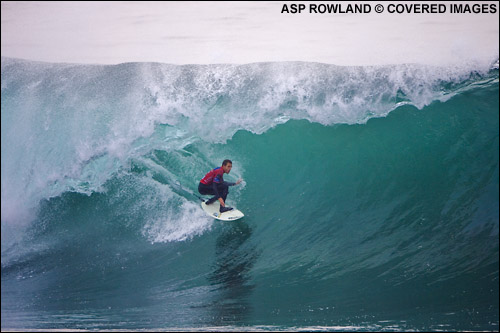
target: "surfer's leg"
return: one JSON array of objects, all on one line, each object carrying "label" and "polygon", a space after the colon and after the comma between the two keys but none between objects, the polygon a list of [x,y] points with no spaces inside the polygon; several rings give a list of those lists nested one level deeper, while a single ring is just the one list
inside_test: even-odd
[{"label": "surfer's leg", "polygon": [[198,188],[199,193],[203,195],[209,194],[211,193],[207,193],[212,189],[210,187],[200,182]]},{"label": "surfer's leg", "polygon": [[[209,205],[213,203],[218,200],[219,197],[217,196],[213,196],[213,197],[209,199],[206,202],[205,200],[205,204]],[[212,194],[214,193],[209,193]]]},{"label": "surfer's leg", "polygon": [[[217,190],[220,196],[223,200],[225,202],[227,197],[228,191],[228,186],[224,184],[218,184],[217,186]],[[219,197],[215,196],[210,199],[206,201],[207,206],[208,205],[216,201]],[[213,192],[213,190],[211,194],[215,194]]]},{"label": "surfer's leg", "polygon": [[[215,194],[211,186],[207,185],[204,184],[200,182],[199,185],[198,190],[200,194],[205,195],[213,195]],[[212,203],[216,201],[219,198],[214,196],[215,197],[213,197],[205,202],[207,205]]]},{"label": "surfer's leg", "polygon": [[221,184],[218,186],[218,190],[221,196],[225,203],[229,190],[229,187],[225,184]]},{"label": "surfer's leg", "polygon": [[[226,203],[226,199],[229,191],[229,186],[226,184],[220,184],[217,189],[222,198]],[[224,207],[221,206],[219,210],[221,213],[232,210],[234,208],[228,207],[227,205]]]}]

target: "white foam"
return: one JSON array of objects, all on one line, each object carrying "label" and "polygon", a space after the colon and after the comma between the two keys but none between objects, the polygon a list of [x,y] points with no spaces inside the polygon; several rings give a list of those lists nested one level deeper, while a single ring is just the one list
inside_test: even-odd
[{"label": "white foam", "polygon": [[[161,242],[184,241],[202,234],[212,226],[213,219],[207,217],[197,202],[193,202],[179,196],[173,192],[168,185],[161,184],[148,178],[140,180],[147,189],[147,191],[154,191],[146,196],[141,196],[141,201],[138,205],[138,208],[145,217],[146,222],[142,230],[144,236],[153,243]],[[158,208],[163,206],[163,210]]]},{"label": "white foam", "polygon": [[143,228],[143,234],[153,243],[163,242],[182,241],[188,240],[194,237],[202,234],[206,231],[210,229],[213,223],[213,219],[208,218],[199,205],[187,201],[182,204],[179,213],[173,213],[167,210],[163,215],[154,220],[152,220]]}]

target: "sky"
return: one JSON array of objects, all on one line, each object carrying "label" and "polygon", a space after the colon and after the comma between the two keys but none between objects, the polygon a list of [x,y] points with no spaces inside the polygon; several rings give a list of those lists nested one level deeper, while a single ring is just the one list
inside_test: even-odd
[{"label": "sky", "polygon": [[[51,62],[114,64],[126,62],[158,62],[176,64],[248,63],[274,61],[297,61],[320,62],[341,65],[378,65],[404,63],[420,63],[438,65],[467,62],[492,62],[499,58],[499,3],[484,1],[479,3],[496,4],[496,13],[471,13],[449,14],[450,2],[399,1],[335,2],[314,1],[310,2],[148,2],[73,2],[55,1],[31,2],[1,1],[1,56]],[[294,4],[340,4],[345,11],[348,4],[370,4],[371,13],[316,14],[309,12],[307,7],[301,14],[282,13],[283,6]],[[389,4],[420,4],[424,3],[445,4],[447,13],[389,13]],[[374,9],[377,4],[384,5],[384,12],[376,13]],[[451,3],[474,4],[479,2],[456,1]]]}]

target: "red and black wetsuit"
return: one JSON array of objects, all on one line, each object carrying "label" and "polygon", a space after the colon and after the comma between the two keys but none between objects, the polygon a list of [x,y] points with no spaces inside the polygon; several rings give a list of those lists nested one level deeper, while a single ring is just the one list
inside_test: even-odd
[{"label": "red and black wetsuit", "polygon": [[235,185],[235,183],[225,182],[223,178],[224,171],[221,167],[217,167],[206,174],[200,181],[198,189],[200,194],[205,195],[216,195],[208,201],[212,202],[222,197],[225,203],[228,192],[228,187]]}]

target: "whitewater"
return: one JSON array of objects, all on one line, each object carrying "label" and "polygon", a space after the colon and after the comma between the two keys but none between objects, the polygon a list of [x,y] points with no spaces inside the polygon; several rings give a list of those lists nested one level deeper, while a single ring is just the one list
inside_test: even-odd
[{"label": "whitewater", "polygon": [[[470,62],[444,66],[413,64],[370,66],[342,66],[309,62],[275,62],[240,64],[180,65],[145,62],[99,65],[40,62],[1,57],[1,131],[2,329],[280,330],[498,330],[498,234],[499,218],[498,177],[498,60],[488,63]],[[198,180],[228,157],[234,166],[227,180],[245,179],[241,185],[230,189],[229,203],[246,213],[242,221],[225,223],[206,217],[196,196]]]}]

